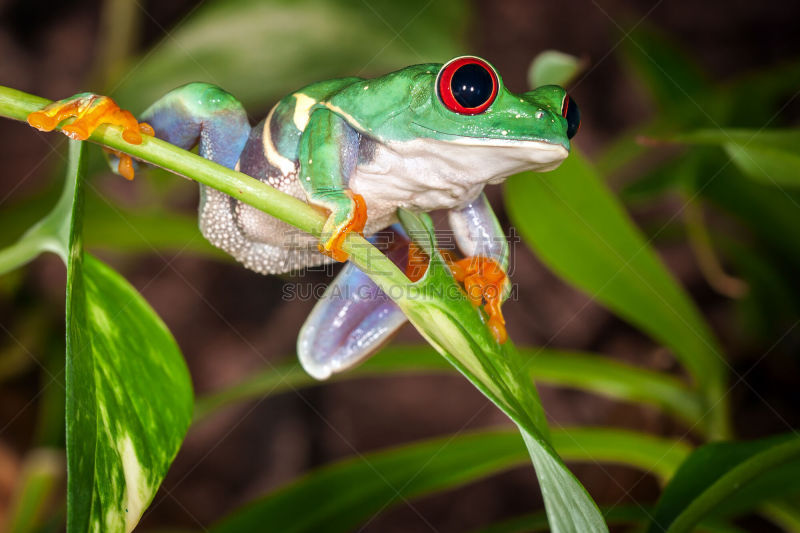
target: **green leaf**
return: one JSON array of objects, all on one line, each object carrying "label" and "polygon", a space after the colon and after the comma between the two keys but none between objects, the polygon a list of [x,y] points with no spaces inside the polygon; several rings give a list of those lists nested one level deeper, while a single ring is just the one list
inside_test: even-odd
[{"label": "green leaf", "polygon": [[130,69],[112,95],[127,107],[139,112],[169,90],[191,81],[205,81],[221,85],[251,109],[261,108],[311,82],[350,75],[371,75],[418,63],[447,60],[463,51],[461,41],[469,11],[462,1],[454,0],[427,1],[359,0],[317,0],[219,1],[205,3],[171,31],[165,39],[141,59],[134,59]]},{"label": "green leaf", "polygon": [[530,369],[531,378],[538,382],[571,387],[586,390],[608,397],[635,403],[642,403],[654,406],[692,426],[701,420],[704,414],[701,398],[684,383],[675,377],[626,364],[602,355],[535,348],[519,348]]},{"label": "green leaf", "polygon": [[81,238],[83,199],[81,180],[84,144],[72,141],[70,145],[70,174],[75,185],[71,220],[67,274],[67,361],[66,368],[67,400],[67,463],[68,467],[67,500],[67,529],[68,533],[89,531],[128,532],[133,529],[154,495],[179,447],[191,418],[192,394],[190,378],[179,349],[166,327],[138,292],[113,270],[83,251]]},{"label": "green leaf", "polygon": [[410,321],[430,344],[517,424],[528,449],[541,487],[552,530],[556,532],[579,531],[585,532],[608,531],[598,509],[584,489],[551,447],[544,413],[535,388],[524,371],[522,361],[512,342],[498,343],[487,328],[481,311],[472,305],[461,288],[457,285],[441,255],[437,252],[432,222],[429,216],[399,209],[398,217],[408,233],[422,250],[429,254],[428,269],[419,281],[412,284],[396,269],[384,271],[382,265],[371,265],[357,256],[350,256],[403,311]]},{"label": "green leaf", "polygon": [[574,56],[555,50],[547,50],[538,54],[533,60],[530,65],[528,73],[528,81],[529,87],[533,88],[551,84],[565,86],[579,74],[586,67],[585,62]]},{"label": "green leaf", "polygon": [[265,497],[252,502],[211,529],[212,533],[255,531],[267,524],[270,530],[286,533],[313,531],[342,532],[355,530],[358,525],[390,505],[433,492],[440,491],[527,463],[529,458],[516,432],[497,431],[437,439],[344,460],[316,471]]},{"label": "green leaf", "polygon": [[688,296],[666,269],[618,201],[605,186],[589,163],[575,149],[559,169],[543,174],[524,173],[510,178],[506,185],[505,196],[510,217],[525,241],[551,269],[626,320],[643,330],[672,351],[688,370],[703,392],[705,399],[704,409],[715,407],[708,419],[707,433],[718,436],[728,433],[724,403],[717,403],[723,396],[724,375],[722,353],[703,318]]},{"label": "green leaf", "polygon": [[[531,378],[536,382],[582,389],[615,399],[651,405],[677,417],[691,426],[702,417],[700,398],[680,380],[671,376],[628,365],[601,355],[522,346],[519,350]],[[320,385],[318,381],[311,378],[295,360],[289,360],[251,376],[239,383],[198,399],[195,406],[195,421],[200,420],[229,405],[291,390]],[[415,374],[450,373],[453,369],[434,349],[420,345],[411,346],[393,345],[383,349],[364,363],[344,373],[336,374],[329,379],[335,381]]]},{"label": "green leaf", "polygon": [[779,495],[786,496],[800,490],[800,438],[793,434],[748,442],[730,442],[714,443],[701,447],[686,459],[662,494],[649,530],[652,533],[659,531],[677,532],[690,531],[699,521],[713,514],[741,514],[747,512],[766,499]]},{"label": "green leaf", "polygon": [[[783,116],[780,112],[781,106],[793,96],[800,81],[800,63],[794,61],[751,72],[729,82],[710,84],[700,68],[688,55],[663,36],[641,27],[627,37],[622,47],[627,64],[644,84],[662,112],[655,115],[644,124],[635,124],[627,134],[611,140],[610,144],[597,159],[597,164],[606,176],[638,157],[647,155],[650,150],[636,141],[637,137],[656,138],[697,127],[750,127],[759,128],[775,119],[779,124]],[[659,173],[658,179],[669,180],[670,173]],[[651,158],[640,161],[650,167],[655,162]],[[637,166],[635,172],[641,172],[641,166]],[[718,165],[712,172],[719,170]]]},{"label": "green leaf", "polygon": [[795,187],[800,186],[800,129],[771,130],[721,129],[695,131],[677,136],[676,141],[694,144],[722,146],[736,166],[747,176],[762,183]]},{"label": "green leaf", "polygon": [[[475,433],[434,439],[350,458],[322,468],[246,505],[212,528],[212,533],[222,533],[259,530],[266,523],[271,530],[287,533],[305,531],[351,531],[391,505],[458,486],[525,464],[529,458],[516,432],[505,430],[485,430]],[[578,428],[553,432],[553,441],[568,460],[596,462],[620,462],[638,467],[659,465],[661,460],[675,468],[683,457],[672,451],[685,448],[673,441],[625,431]],[[619,446],[630,448],[641,446],[642,454],[638,459],[629,457],[614,449]]]}]

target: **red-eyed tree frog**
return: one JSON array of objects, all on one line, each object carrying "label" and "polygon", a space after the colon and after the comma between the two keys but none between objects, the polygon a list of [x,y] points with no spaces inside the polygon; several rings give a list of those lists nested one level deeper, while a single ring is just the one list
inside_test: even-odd
[{"label": "red-eyed tree frog", "polygon": [[[101,122],[122,125],[127,142],[140,143],[142,131],[188,150],[197,145],[201,156],[248,175],[325,210],[328,215],[321,241],[297,231],[287,224],[210,187],[200,185],[199,225],[203,236],[247,267],[262,274],[284,273],[332,260],[345,261],[348,255],[339,248],[347,232],[356,231],[369,235],[397,223],[397,208],[426,212],[445,209],[458,246],[467,259],[449,261],[456,278],[468,288],[494,288],[494,296],[485,297],[489,325],[500,343],[506,338],[500,303],[507,287],[508,243],[483,191],[485,185],[500,183],[508,176],[525,170],[546,171],[556,168],[566,157],[581,121],[578,107],[562,87],[549,85],[519,95],[508,92],[494,68],[481,58],[466,55],[443,64],[416,64],[374,79],[352,77],[313,83],[281,99],[260,123],[251,128],[243,105],[223,89],[206,83],[190,83],[168,93],[140,115],[143,125],[107,97],[84,93],[56,102],[29,116],[30,125],[49,131],[68,116],[77,118],[62,130],[73,138],[85,139]],[[406,321],[400,310],[366,275],[348,263],[313,310],[299,334],[298,351],[301,363],[312,376],[321,379],[350,367],[374,352]],[[398,239],[388,252],[398,263],[416,255],[399,228],[395,230]],[[132,178],[130,159],[120,153],[119,172]]]}]

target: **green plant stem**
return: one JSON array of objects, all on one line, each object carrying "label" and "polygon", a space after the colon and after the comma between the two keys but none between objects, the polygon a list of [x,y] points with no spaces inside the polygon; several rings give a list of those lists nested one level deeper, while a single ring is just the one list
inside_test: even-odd
[{"label": "green plant stem", "polygon": [[684,214],[685,224],[688,240],[697,260],[698,267],[710,286],[719,293],[733,299],[741,298],[748,292],[748,286],[744,281],[726,273],[714,250],[709,232],[704,220],[703,209],[700,201],[685,193],[684,198],[685,205]]},{"label": "green plant stem", "polygon": [[[138,145],[128,143],[121,137],[121,127],[105,124],[98,127],[90,137],[90,141],[121,151],[148,163],[214,188],[279,219],[305,232],[318,236],[322,233],[325,216],[304,202],[240,172],[232,170],[172,145],[155,137],[143,136],[143,142]],[[352,262],[364,270],[379,271],[384,275],[385,282],[378,282],[384,290],[391,283],[404,285],[410,281],[391,261],[361,236],[350,233],[344,241],[342,249],[349,254]],[[0,85],[0,116],[22,121],[32,112],[40,109],[51,102],[46,99]]]},{"label": "green plant stem", "polygon": [[0,250],[0,275],[12,270],[36,258],[41,252],[43,248],[42,243],[40,239],[30,237],[20,240],[9,246]]}]

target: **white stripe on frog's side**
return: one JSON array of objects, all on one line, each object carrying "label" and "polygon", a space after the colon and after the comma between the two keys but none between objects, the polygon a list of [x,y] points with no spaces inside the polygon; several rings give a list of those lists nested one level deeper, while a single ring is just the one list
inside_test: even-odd
[{"label": "white stripe on frog's side", "polygon": [[311,108],[318,103],[342,118],[352,127],[363,132],[367,130],[350,114],[345,111],[341,108],[327,101],[322,101],[318,102],[314,99],[302,93],[293,94],[296,100],[295,108],[293,114],[293,121],[298,130],[304,131],[310,118]]},{"label": "white stripe on frog's side", "polygon": [[349,114],[339,107],[329,102],[321,102],[326,108],[343,118],[353,128],[362,132],[365,132],[369,130],[369,128],[364,128],[353,116]]},{"label": "white stripe on frog's side", "polygon": [[269,163],[279,169],[282,174],[286,176],[295,172],[295,163],[279,153],[272,140],[270,127],[274,112],[279,104],[275,104],[270,111],[265,119],[262,134],[262,140],[264,153]]},{"label": "white stripe on frog's side", "polygon": [[296,127],[300,131],[304,131],[308,123],[310,116],[310,108],[318,102],[314,99],[302,93],[295,93],[293,96],[295,97],[296,101],[293,117],[293,121]]}]

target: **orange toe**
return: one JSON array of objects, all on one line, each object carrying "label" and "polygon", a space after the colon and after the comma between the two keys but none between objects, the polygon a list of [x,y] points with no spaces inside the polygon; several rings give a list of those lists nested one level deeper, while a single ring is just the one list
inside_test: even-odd
[{"label": "orange toe", "polygon": [[[109,97],[91,94],[87,94],[51,103],[40,110],[28,115],[27,120],[30,125],[42,131],[52,131],[63,121],[69,118],[75,118],[72,122],[62,128],[62,133],[75,140],[85,140],[89,138],[96,128],[103,124],[110,124],[119,126],[123,128],[122,136],[125,141],[132,144],[140,144],[142,140],[141,132],[150,135],[154,134],[152,127],[145,123],[140,124],[130,112],[122,109]],[[134,173],[132,161],[130,156],[114,150],[108,150],[119,157],[118,172],[127,179],[133,179]]]},{"label": "orange toe", "polygon": [[327,241],[324,245],[320,244],[319,249],[320,252],[331,257],[339,262],[347,261],[349,255],[341,248],[348,233],[355,232],[363,235],[363,230],[367,220],[367,206],[362,196],[348,190],[347,193],[353,200],[355,204],[353,214],[350,220]]},{"label": "orange toe", "polygon": [[49,116],[45,113],[41,111],[37,111],[29,114],[27,118],[29,125],[41,131],[52,131],[57,126],[58,122],[54,117]]},{"label": "orange toe", "polygon": [[468,298],[476,307],[485,301],[484,309],[489,317],[488,324],[490,330],[497,341],[502,344],[507,341],[507,333],[505,329],[505,322],[501,309],[503,290],[507,277],[501,266],[493,259],[482,256],[476,256],[455,261],[447,259],[455,280],[463,283]]},{"label": "orange toe", "polygon": [[415,282],[422,278],[427,270],[428,266],[428,256],[413,242],[409,242],[408,257],[405,272],[406,276],[413,282]]}]

